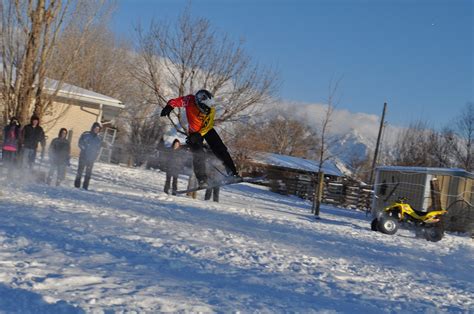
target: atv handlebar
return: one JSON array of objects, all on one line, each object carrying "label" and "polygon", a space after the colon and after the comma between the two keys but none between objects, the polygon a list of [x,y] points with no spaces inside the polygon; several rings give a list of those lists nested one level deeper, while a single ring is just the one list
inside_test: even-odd
[{"label": "atv handlebar", "polygon": [[407,197],[399,197],[397,200],[397,202],[402,203],[407,203],[408,199]]}]

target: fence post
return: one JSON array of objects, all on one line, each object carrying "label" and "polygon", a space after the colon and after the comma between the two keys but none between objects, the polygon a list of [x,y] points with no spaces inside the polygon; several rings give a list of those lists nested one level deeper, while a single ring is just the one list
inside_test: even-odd
[{"label": "fence post", "polygon": [[430,183],[432,203],[433,210],[437,210],[441,209],[441,205],[440,190],[439,183],[437,179],[434,179],[430,181]]}]

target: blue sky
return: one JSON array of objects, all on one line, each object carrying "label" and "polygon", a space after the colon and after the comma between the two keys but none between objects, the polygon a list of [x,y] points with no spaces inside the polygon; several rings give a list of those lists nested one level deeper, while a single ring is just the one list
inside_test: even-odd
[{"label": "blue sky", "polygon": [[[192,13],[208,18],[214,28],[236,39],[245,38],[244,47],[254,61],[277,69],[282,82],[279,96],[284,100],[307,103],[321,103],[327,98],[328,86],[331,79],[341,77],[339,109],[380,115],[383,103],[388,102],[388,121],[393,125],[403,125],[420,118],[436,127],[441,127],[452,121],[466,103],[474,101],[474,0],[332,0],[219,0],[195,0],[191,2]],[[181,0],[118,0],[116,13],[113,20],[113,29],[122,36],[133,36],[133,25],[139,22],[146,26],[152,19],[167,20],[177,17],[189,2]]]}]

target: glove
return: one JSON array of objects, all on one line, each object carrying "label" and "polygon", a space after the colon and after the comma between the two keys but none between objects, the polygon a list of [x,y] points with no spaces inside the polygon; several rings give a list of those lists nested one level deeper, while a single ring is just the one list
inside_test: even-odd
[{"label": "glove", "polygon": [[161,117],[165,116],[169,116],[170,112],[174,109],[171,105],[167,104],[162,110],[160,114]]}]

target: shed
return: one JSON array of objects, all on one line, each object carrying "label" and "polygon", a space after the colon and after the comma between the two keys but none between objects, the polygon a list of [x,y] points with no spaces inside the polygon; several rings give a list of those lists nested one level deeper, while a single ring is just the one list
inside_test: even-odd
[{"label": "shed", "polygon": [[[306,199],[312,199],[315,187],[313,186],[318,174],[319,162],[312,160],[296,157],[263,152],[255,152],[249,156],[239,165],[244,175],[257,175],[266,174],[266,185],[269,185],[272,191],[282,194],[287,194],[296,195]],[[334,161],[326,161],[323,165],[322,170],[325,176],[329,178],[333,181],[338,181],[344,174]]]},{"label": "shed", "polygon": [[451,168],[411,167],[389,166],[385,166],[376,168],[375,189],[375,196],[373,200],[373,210],[379,210],[389,205],[401,197],[406,197],[411,205],[414,209],[427,212],[441,208],[449,210],[446,219],[446,223],[450,230],[465,231],[470,231],[474,225],[474,174],[461,169]]},{"label": "shed", "polygon": [[[292,170],[292,171],[310,174],[314,174],[318,173],[319,166],[319,162],[317,161],[307,159],[298,157],[283,155],[272,153],[259,152],[252,154],[247,161],[257,167],[259,165],[284,170]],[[326,161],[323,165],[322,170],[326,176],[340,177],[345,176],[335,162],[331,161]]]}]

